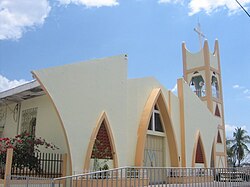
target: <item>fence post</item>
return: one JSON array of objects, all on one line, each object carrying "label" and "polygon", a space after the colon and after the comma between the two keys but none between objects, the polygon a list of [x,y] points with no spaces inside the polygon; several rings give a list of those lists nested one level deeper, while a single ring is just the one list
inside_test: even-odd
[{"label": "fence post", "polygon": [[[67,175],[67,154],[65,154],[67,153],[63,154],[62,161],[62,167],[61,170],[62,168],[61,172],[63,178],[64,177]],[[64,182],[63,180],[62,186],[65,187],[66,187],[66,181],[67,183],[66,178]],[[54,183],[52,184],[55,185]],[[52,181],[54,182],[56,181]]]},{"label": "fence post", "polygon": [[[5,172],[4,183],[4,187],[7,187],[7,179],[8,181],[7,177],[11,175],[12,160],[13,158],[13,150],[14,149],[11,148],[7,149],[6,163],[5,168]],[[11,178],[8,179],[11,180]]]},{"label": "fence post", "polygon": [[67,174],[67,154],[65,154],[67,153],[63,154],[62,161],[62,169],[61,174],[62,172],[62,177],[66,176]]}]

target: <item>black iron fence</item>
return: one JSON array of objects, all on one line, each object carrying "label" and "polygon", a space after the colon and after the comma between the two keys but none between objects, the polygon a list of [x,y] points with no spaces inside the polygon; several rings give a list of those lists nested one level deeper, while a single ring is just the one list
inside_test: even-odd
[{"label": "black iron fence", "polygon": [[[0,158],[0,179],[3,179],[5,174],[5,162],[1,156]],[[4,157],[4,159],[5,159],[5,158]]]},{"label": "black iron fence", "polygon": [[[35,169],[31,169],[28,167],[17,167],[17,165],[13,164],[12,163],[11,172],[12,175],[25,176],[35,177],[48,178],[53,178],[62,177],[63,155],[64,154],[46,153],[36,153],[36,157],[38,162],[38,167]],[[5,166],[4,162],[0,160],[1,164],[0,162],[1,169],[0,167],[0,176],[3,180],[5,171]]]}]

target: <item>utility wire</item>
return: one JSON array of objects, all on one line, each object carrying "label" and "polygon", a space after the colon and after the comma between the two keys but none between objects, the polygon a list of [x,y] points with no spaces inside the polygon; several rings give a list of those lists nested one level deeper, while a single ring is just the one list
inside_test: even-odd
[{"label": "utility wire", "polygon": [[250,15],[247,11],[238,1],[239,0],[235,0],[244,11],[250,18]]}]

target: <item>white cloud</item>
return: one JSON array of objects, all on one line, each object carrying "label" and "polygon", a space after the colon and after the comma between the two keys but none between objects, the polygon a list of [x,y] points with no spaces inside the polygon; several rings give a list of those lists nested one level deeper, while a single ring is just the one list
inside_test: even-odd
[{"label": "white cloud", "polygon": [[240,87],[239,85],[233,85],[233,88],[236,89]]},{"label": "white cloud", "polygon": [[249,89],[246,89],[242,92],[245,94],[249,93]]},{"label": "white cloud", "polygon": [[232,88],[240,91],[241,98],[243,95],[244,98],[249,99],[250,99],[250,89],[246,88],[245,86],[241,86],[237,84],[236,84],[232,86]]},{"label": "white cloud", "polygon": [[177,92],[177,84],[175,84],[175,86],[170,90],[175,93]]},{"label": "white cloud", "polygon": [[226,136],[228,137],[232,137],[233,131],[235,130],[236,126],[227,124],[225,124]]},{"label": "white cloud", "polygon": [[177,4],[178,3],[182,4],[184,1],[185,0],[159,0],[158,3],[173,3]]},{"label": "white cloud", "polygon": [[115,6],[119,4],[117,1],[118,0],[58,0],[60,4],[65,5],[72,4],[70,3],[78,5],[83,5],[87,7],[94,7],[111,6]]},{"label": "white cloud", "polygon": [[[199,12],[204,11],[208,14],[210,14],[213,12],[214,12],[225,9],[229,11],[229,14],[232,14],[237,12],[241,9],[240,7],[235,0],[191,0],[188,2],[188,6],[190,10],[189,15],[191,16]],[[184,1],[180,0],[160,0],[157,2],[162,3],[178,3],[183,4]],[[249,5],[250,1],[250,0],[239,0],[239,1],[243,7],[244,6],[247,10],[247,7],[245,6]]]},{"label": "white cloud", "polygon": [[245,86],[241,86],[241,85],[236,84],[232,86],[234,89],[245,89]]},{"label": "white cloud", "polygon": [[[233,135],[233,133],[237,127],[238,126],[233,125],[225,124],[226,136],[228,137],[232,137]],[[247,127],[244,125],[245,126],[241,126],[242,129],[247,130]]]},{"label": "white cloud", "polygon": [[15,80],[10,80],[5,77],[1,75],[0,76],[0,92],[13,88],[28,82],[29,81],[23,80],[25,79]]},{"label": "white cloud", "polygon": [[16,0],[0,0],[0,40],[4,40],[9,39],[15,40],[21,38],[24,32],[28,29],[33,28],[36,26],[43,25],[43,24],[51,9],[48,0],[24,0],[20,1]]}]

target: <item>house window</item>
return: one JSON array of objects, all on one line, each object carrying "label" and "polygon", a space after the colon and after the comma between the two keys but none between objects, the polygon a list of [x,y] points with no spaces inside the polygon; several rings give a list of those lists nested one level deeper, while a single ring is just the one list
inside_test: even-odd
[{"label": "house window", "polygon": [[202,76],[200,75],[196,76],[192,77],[192,78],[189,85],[191,89],[198,97],[202,97],[206,96],[205,83],[205,82]]},{"label": "house window", "polygon": [[25,132],[30,134],[31,135],[35,136],[36,124],[37,112],[37,108],[29,108],[31,109],[23,110],[22,113],[21,128],[21,132],[23,133]]},{"label": "house window", "polygon": [[159,132],[164,132],[161,118],[159,109],[158,108],[156,104],[155,106],[152,113],[150,120],[149,127],[148,125],[148,130]]}]

